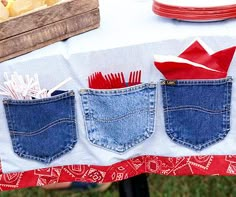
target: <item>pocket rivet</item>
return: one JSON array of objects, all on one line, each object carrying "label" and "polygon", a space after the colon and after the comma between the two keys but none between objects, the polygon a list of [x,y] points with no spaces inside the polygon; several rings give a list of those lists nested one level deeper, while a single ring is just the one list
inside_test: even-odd
[{"label": "pocket rivet", "polygon": [[84,93],[86,93],[86,90],[85,89],[82,89],[78,91],[83,94]]},{"label": "pocket rivet", "polygon": [[156,86],[157,85],[153,82],[152,81],[149,85],[150,88],[155,88]]},{"label": "pocket rivet", "polygon": [[75,94],[72,90],[70,93],[70,96],[74,96]]},{"label": "pocket rivet", "polygon": [[166,84],[164,80],[162,82],[161,80],[161,85],[165,85]]},{"label": "pocket rivet", "polygon": [[3,104],[8,104],[8,101],[7,100],[3,100]]}]

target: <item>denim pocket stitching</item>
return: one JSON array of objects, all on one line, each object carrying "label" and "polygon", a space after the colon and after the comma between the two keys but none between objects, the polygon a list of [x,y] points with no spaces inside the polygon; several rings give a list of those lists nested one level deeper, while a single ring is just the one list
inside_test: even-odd
[{"label": "denim pocket stitching", "polygon": [[155,105],[156,100],[154,99],[158,98],[155,96],[157,96],[156,92],[157,94],[157,85],[156,87],[156,91],[152,92],[149,93],[149,99],[148,97],[149,103],[149,108],[148,119],[151,120],[147,123],[149,123],[148,125],[148,129],[149,127],[152,131],[151,133],[150,131],[150,135],[149,138],[154,132],[155,116],[155,109],[156,105]]},{"label": "denim pocket stitching", "polygon": [[224,138],[227,134],[228,133],[224,133],[222,136],[222,134],[218,135],[218,137],[208,141],[208,142],[202,144],[196,145],[194,145],[183,140],[179,139],[178,139],[173,135],[171,133],[167,133],[170,138],[175,142],[177,142],[183,145],[187,145],[189,147],[194,149],[195,150],[199,150],[199,151],[206,147],[219,141],[223,139],[224,139]]},{"label": "denim pocket stitching", "polygon": [[21,151],[23,150],[22,146],[18,142],[17,138],[13,138],[12,140],[13,142],[14,148],[15,146],[14,152],[18,155],[22,157],[27,159],[31,159],[47,163],[49,163],[55,159],[59,157],[65,153],[66,153],[73,149],[73,148],[77,142],[77,140],[70,140],[70,141],[66,147],[60,152],[59,152],[53,156],[49,157],[48,159],[44,158],[37,157],[27,154],[27,152],[25,151]]},{"label": "denim pocket stitching", "polygon": [[[95,90],[91,89],[85,90],[80,91],[81,98],[83,109],[83,116],[85,120],[85,125],[87,137],[88,141],[93,145],[106,150],[111,151],[116,151],[116,153],[121,154],[135,147],[136,144],[140,144],[141,143],[152,135],[154,131],[154,121],[155,117],[151,118],[153,116],[155,116],[155,94],[151,92],[148,93],[148,98],[149,108],[148,108],[141,110],[137,110],[134,112],[140,112],[140,111],[144,112],[149,112],[148,115],[148,124],[146,128],[146,132],[136,138],[132,142],[126,143],[122,145],[119,147],[115,147],[108,145],[110,144],[105,144],[94,138],[89,134],[91,129],[91,128],[95,128],[94,126],[94,122],[98,120],[100,120],[94,118],[89,106],[90,106],[90,102],[88,96],[90,95],[94,95],[94,94],[98,95],[101,93],[102,96],[122,95],[122,93],[133,93],[141,91],[147,88],[156,89],[158,85],[150,84],[143,84],[140,86],[135,86],[135,88],[129,88],[128,90],[124,90],[120,91],[118,88],[119,91],[102,90]],[[103,120],[106,122],[106,119]],[[122,150],[119,148],[122,147]],[[150,122],[151,120],[152,124]]]},{"label": "denim pocket stitching", "polygon": [[225,112],[228,111],[227,107],[224,107],[227,109],[217,110],[212,110],[205,108],[197,106],[191,105],[187,106],[189,105],[183,105],[185,106],[171,107],[167,108],[169,109],[164,109],[164,112],[175,111],[190,110],[200,111],[205,113],[212,114],[220,114]]},{"label": "denim pocket stitching", "polygon": [[232,94],[231,96],[232,92],[231,94],[232,86],[232,82],[228,82],[227,85],[227,87],[225,95],[226,105],[225,107],[227,110],[223,116],[223,124],[225,129],[225,133],[226,132],[228,133],[230,129],[230,119],[231,107],[230,103],[231,105],[231,98]]},{"label": "denim pocket stitching", "polygon": [[57,101],[62,99],[66,99],[66,98],[74,96],[74,91],[70,91],[63,93],[59,95],[52,96],[47,98],[38,99],[26,100],[18,100],[6,98],[3,99],[3,104],[5,105],[12,104],[12,105],[16,104],[27,105],[32,104],[30,105],[38,104],[49,103]]},{"label": "denim pocket stitching", "polygon": [[44,132],[48,129],[59,124],[66,122],[75,122],[74,120],[67,118],[62,118],[64,119],[59,119],[50,123],[38,130],[34,131],[26,132],[14,131],[10,131],[10,133],[15,135],[22,136],[32,136],[40,134]]},{"label": "denim pocket stitching", "polygon": [[125,144],[123,145],[123,149],[126,149],[121,151],[120,150],[120,149],[116,147],[115,148],[111,146],[107,145],[109,144],[104,144],[99,141],[98,141],[95,139],[88,136],[89,141],[91,144],[96,146],[97,147],[101,148],[105,150],[112,151],[116,151],[116,153],[120,154],[124,154],[122,153],[126,152],[132,148],[135,148],[135,145],[140,144],[150,137],[153,133],[154,132],[147,132],[147,135],[144,135],[140,136],[131,142],[129,143],[131,144]]},{"label": "denim pocket stitching", "polygon": [[147,108],[142,109],[136,110],[130,113],[128,113],[116,118],[104,119],[94,118],[93,116],[93,120],[97,121],[98,122],[109,122],[118,121],[130,116],[134,114],[140,114],[144,112],[147,112],[151,109]]},{"label": "denim pocket stitching", "polygon": [[[167,95],[167,91],[166,87],[168,86],[164,86],[165,88],[165,98],[163,99],[163,103],[166,102],[166,111],[168,112],[168,108],[169,104],[168,106],[169,100],[169,99]],[[173,124],[170,124],[170,116],[169,118],[170,114],[169,113],[164,113],[164,117],[167,117],[167,124],[165,121],[165,125],[167,129],[169,124],[170,126]]]},{"label": "denim pocket stitching", "polygon": [[[54,97],[52,100],[52,97],[44,99],[40,99],[39,98],[40,102],[35,101],[31,102],[32,100],[29,102],[22,100],[15,100],[7,99],[3,100],[4,105],[6,106],[6,114],[8,125],[10,132],[11,138],[13,145],[13,151],[19,156],[24,158],[31,159],[39,161],[46,163],[49,163],[55,159],[68,152],[74,147],[77,142],[77,138],[76,133],[72,132],[68,135],[72,136],[64,147],[63,150],[49,157],[39,157],[31,155],[26,151],[24,149],[18,139],[17,136],[21,135],[26,137],[29,136],[29,137],[35,135],[45,132],[46,131],[40,131],[41,129],[37,130],[37,132],[32,135],[25,135],[21,132],[13,131],[14,125],[15,124],[14,119],[11,114],[11,109],[10,111],[9,106],[12,104],[28,105],[29,104],[41,104],[48,103],[64,99],[68,99],[69,100],[72,107],[70,113],[69,118],[60,119],[51,123],[52,125],[49,124],[45,126],[48,128],[42,127],[46,129],[42,130],[45,130],[49,128],[58,124],[67,122],[71,124],[69,125],[72,131],[76,131],[75,111],[74,107],[75,103],[73,102],[74,98],[74,92],[72,91],[68,91],[70,92],[63,93],[63,95],[52,96]],[[60,122],[55,124],[55,122],[58,122],[59,120]],[[49,127],[47,126],[50,125]]]},{"label": "denim pocket stitching", "polygon": [[75,132],[75,136],[74,136],[76,143],[77,141],[76,126],[76,119],[75,106],[76,108],[75,104],[77,103],[75,103],[74,92],[70,93],[74,95],[72,95],[73,97],[74,99],[72,99],[72,97],[70,98],[71,106],[73,106],[71,109],[71,117],[69,117],[73,120],[74,124],[72,124],[72,130],[76,131]]},{"label": "denim pocket stitching", "polygon": [[93,95],[91,94],[102,95],[102,96],[106,95],[110,96],[115,95],[120,95],[129,93],[133,93],[138,92],[147,88],[156,88],[156,85],[158,84],[152,83],[144,83],[146,84],[141,84],[124,88],[112,89],[101,89],[103,90],[97,89],[91,89],[93,88],[87,89],[81,89],[79,92],[80,95]]},{"label": "denim pocket stitching", "polygon": [[[175,142],[177,142],[183,145],[187,145],[189,147],[194,149],[195,150],[200,150],[225,138],[225,137],[228,133],[230,129],[229,126],[229,121],[224,121],[222,122],[224,123],[226,122],[225,127],[223,129],[222,133],[219,133],[217,137],[211,140],[209,140],[205,143],[197,145],[194,145],[185,141],[184,139],[176,138],[176,136],[172,133],[174,133],[173,129],[170,128],[172,124],[169,123],[169,126],[165,124],[166,126],[166,132],[169,137]],[[223,113],[223,120],[225,116],[228,116],[229,110],[228,110]],[[168,120],[170,116],[170,115],[168,112]]]},{"label": "denim pocket stitching", "polygon": [[[28,152],[24,150],[21,144],[21,143],[17,142],[19,141],[14,133],[13,133],[12,137],[12,141],[13,143],[14,149],[13,149],[15,153],[24,158],[37,160],[42,162],[49,163],[55,159],[59,157],[65,153],[66,153],[73,149],[73,148],[77,142],[77,139],[72,136],[74,138],[69,140],[67,144],[63,149],[63,150],[54,155],[47,158],[43,158],[34,156],[29,154]],[[71,122],[72,128],[73,129],[75,127],[73,123],[76,123],[74,122],[75,121]]]},{"label": "denim pocket stitching", "polygon": [[[75,117],[74,116],[73,109],[71,109],[70,113],[69,117],[70,115],[70,119],[74,119]],[[73,101],[71,97],[69,99],[70,103],[70,106],[74,106],[74,103],[71,102]]]},{"label": "denim pocket stitching", "polygon": [[[173,133],[176,131],[173,131],[171,121],[170,123],[171,116],[170,111],[176,111],[181,110],[180,107],[184,108],[186,106],[173,107],[169,107],[169,103],[170,101],[167,94],[167,85],[164,85],[164,89],[165,95],[163,95],[163,105],[165,102],[164,113],[165,111],[164,115],[166,120],[165,122],[166,132],[169,137],[174,141],[187,146],[194,149],[195,150],[200,150],[208,146],[225,138],[225,137],[228,133],[230,129],[230,112],[231,94],[230,90],[232,86],[232,79],[233,78],[229,77],[228,78],[224,80],[224,79],[220,80],[221,83],[212,83],[210,84],[217,85],[226,84],[226,86],[224,94],[224,100],[226,101],[226,105],[222,106],[225,108],[220,111],[214,110],[210,110],[210,111],[214,112],[209,114],[222,114],[223,116],[223,121],[222,119],[223,127],[222,132],[219,133],[218,136],[213,139],[208,140],[207,142],[202,144],[196,145],[194,145],[185,141],[183,140],[185,139],[176,138],[177,136]],[[204,107],[202,112],[206,112],[206,109],[205,111]],[[193,83],[194,84],[189,84],[186,85],[196,85]],[[205,85],[203,84],[198,84],[201,85]],[[185,108],[188,109],[188,107]],[[206,81],[209,82],[211,81]]]},{"label": "denim pocket stitching", "polygon": [[[230,76],[226,77],[228,78],[217,79],[211,80],[213,79],[205,80],[174,80],[176,85],[190,86],[195,85],[220,85],[225,84],[229,82],[232,82],[233,80],[234,79]],[[169,80],[162,79],[161,81],[161,85],[163,81],[167,81]],[[170,81],[172,81],[171,79]]]}]

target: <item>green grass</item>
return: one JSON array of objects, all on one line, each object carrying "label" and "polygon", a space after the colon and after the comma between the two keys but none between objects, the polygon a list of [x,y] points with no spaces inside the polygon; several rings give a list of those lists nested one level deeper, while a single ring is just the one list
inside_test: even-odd
[{"label": "green grass", "polygon": [[[178,177],[172,177],[156,175],[149,175],[148,179],[150,195],[152,197],[199,197],[232,197],[236,196],[236,177],[220,177],[214,176],[206,177],[200,176]],[[118,183],[113,183],[111,187],[106,191],[102,193],[84,193],[69,191],[46,191],[40,188],[30,188],[18,190],[3,192],[0,193],[0,197],[119,197],[118,187]]]}]

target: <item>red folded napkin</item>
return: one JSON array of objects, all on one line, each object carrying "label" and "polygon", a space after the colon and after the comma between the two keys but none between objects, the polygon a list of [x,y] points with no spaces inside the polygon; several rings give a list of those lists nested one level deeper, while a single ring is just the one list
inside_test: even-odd
[{"label": "red folded napkin", "polygon": [[165,78],[169,80],[178,79],[214,79],[225,78],[227,75],[227,73],[223,72],[219,72],[205,69],[201,67],[192,66],[192,65],[186,63],[172,62],[154,62],[155,65],[158,70],[163,74]]},{"label": "red folded napkin", "polygon": [[166,79],[207,79],[226,78],[228,69],[233,57],[236,48],[235,46],[222,50],[210,55],[204,47],[197,41],[195,41],[185,50],[178,56],[178,61],[174,61],[170,59],[170,61],[159,61],[156,58],[154,63],[157,69],[164,75]]}]

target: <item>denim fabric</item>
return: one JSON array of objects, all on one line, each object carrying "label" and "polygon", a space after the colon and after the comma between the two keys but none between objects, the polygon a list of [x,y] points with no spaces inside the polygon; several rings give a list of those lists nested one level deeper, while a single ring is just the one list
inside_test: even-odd
[{"label": "denim fabric", "polygon": [[49,163],[72,149],[77,141],[75,117],[75,100],[73,91],[66,92],[62,93],[61,90],[58,95],[43,99],[25,100],[17,100],[7,99],[3,100],[7,121],[13,146],[14,152],[21,157],[40,161],[45,163]]},{"label": "denim fabric", "polygon": [[232,77],[225,78],[227,79],[205,80],[181,80],[173,81],[163,80],[161,81],[164,111],[166,132],[173,141],[196,150],[200,150],[223,139],[226,136],[230,129],[230,115],[231,101],[232,81]]},{"label": "denim fabric", "polygon": [[154,129],[156,84],[143,84],[126,88],[106,90],[96,90],[92,89],[82,90],[80,92],[88,137],[89,141],[98,146],[118,153],[122,153],[140,143],[151,136],[154,131]]}]

